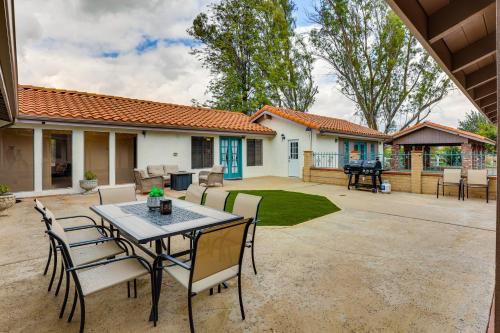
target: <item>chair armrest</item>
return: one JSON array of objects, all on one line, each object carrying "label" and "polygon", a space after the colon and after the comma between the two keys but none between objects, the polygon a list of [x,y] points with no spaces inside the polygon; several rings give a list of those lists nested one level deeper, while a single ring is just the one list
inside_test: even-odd
[{"label": "chair armrest", "polygon": [[58,217],[57,220],[76,219],[74,218],[85,218],[90,220],[94,223],[93,224],[97,225],[96,221],[92,218],[88,216],[82,215],[75,215],[77,216],[72,216]]},{"label": "chair armrest", "polygon": [[199,171],[199,175],[201,176],[201,175],[205,176],[203,175],[209,175],[210,173],[210,171],[202,170],[203,171]]},{"label": "chair armrest", "polygon": [[83,241],[74,243],[70,243],[69,246],[70,248],[82,246],[86,245],[95,244],[103,242],[115,240],[115,238],[113,237],[103,237],[105,238],[101,238]]},{"label": "chair armrest", "polygon": [[112,234],[111,230],[108,228],[104,226],[98,225],[84,225],[80,226],[70,227],[64,228],[64,231],[68,232],[81,230],[93,228],[98,229],[98,230],[103,236],[107,237]]},{"label": "chair armrest", "polygon": [[191,268],[191,266],[172,256],[166,254],[162,254],[161,257],[163,260],[167,260],[172,262],[176,265],[180,266],[185,269],[190,270]]},{"label": "chair armrest", "polygon": [[109,259],[97,262],[74,267],[67,269],[68,272],[95,267],[98,266],[105,265],[120,261],[134,259],[138,260],[140,262],[151,272],[152,270],[151,264],[146,260],[143,257],[135,255],[128,255],[130,256],[126,256],[117,258]]}]

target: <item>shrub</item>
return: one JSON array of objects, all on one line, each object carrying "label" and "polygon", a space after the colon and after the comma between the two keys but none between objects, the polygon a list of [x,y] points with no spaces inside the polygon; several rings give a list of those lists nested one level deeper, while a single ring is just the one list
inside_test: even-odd
[{"label": "shrub", "polygon": [[10,188],[6,185],[4,184],[0,184],[0,195],[2,195],[6,194],[10,192]]},{"label": "shrub", "polygon": [[97,178],[96,174],[89,170],[85,172],[84,175],[85,180],[93,180],[97,179]]},{"label": "shrub", "polygon": [[163,197],[164,193],[164,190],[154,186],[151,190],[149,194],[150,197]]}]

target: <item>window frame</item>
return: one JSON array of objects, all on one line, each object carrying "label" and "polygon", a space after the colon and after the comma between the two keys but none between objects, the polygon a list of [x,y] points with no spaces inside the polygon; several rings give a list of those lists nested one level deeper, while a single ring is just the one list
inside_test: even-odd
[{"label": "window frame", "polygon": [[[250,139],[247,139],[246,142],[247,150],[246,154],[247,160],[247,166],[263,166],[263,139],[259,139],[254,138]],[[260,151],[258,151],[257,147],[257,143],[259,143],[260,147]],[[257,151],[258,152],[260,153],[257,155]]]},{"label": "window frame", "polygon": [[[191,136],[191,169],[204,169],[213,167],[214,161],[214,138],[205,136]],[[199,162],[195,160],[195,147],[194,145],[196,141],[201,142],[201,152],[196,152],[201,155],[201,164],[199,165],[196,163]],[[211,150],[207,153],[204,151],[207,149]]]}]

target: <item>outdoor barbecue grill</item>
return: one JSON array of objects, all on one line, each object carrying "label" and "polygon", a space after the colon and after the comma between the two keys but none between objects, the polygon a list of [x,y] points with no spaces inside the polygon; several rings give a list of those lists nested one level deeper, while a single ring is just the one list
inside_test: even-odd
[{"label": "outdoor barbecue grill", "polygon": [[[344,165],[344,173],[349,176],[348,189],[350,190],[351,186],[353,186],[357,189],[371,189],[372,192],[375,193],[379,190],[382,182],[381,175],[383,171],[381,162],[377,159],[378,160],[353,160],[348,163]],[[371,177],[371,183],[360,183],[360,176],[363,181],[365,177]],[[379,183],[377,186],[377,178]],[[354,181],[352,180],[354,175]]]}]

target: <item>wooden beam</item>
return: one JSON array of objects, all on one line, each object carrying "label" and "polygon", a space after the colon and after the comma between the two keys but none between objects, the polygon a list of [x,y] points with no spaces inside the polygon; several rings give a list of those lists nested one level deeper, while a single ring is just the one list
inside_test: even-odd
[{"label": "wooden beam", "polygon": [[452,55],[453,63],[452,72],[455,73],[463,69],[488,57],[496,53],[496,38],[495,31],[485,37],[473,43],[458,51]]},{"label": "wooden beam", "polygon": [[478,87],[473,90],[474,92],[473,96],[475,101],[479,101],[481,99],[496,93],[497,89],[496,85],[498,80],[494,79],[496,80],[491,81],[488,83]]},{"label": "wooden beam", "polygon": [[497,103],[497,98],[496,94],[492,94],[480,100],[479,103],[480,108],[484,108],[483,109]]},{"label": "wooden beam", "polygon": [[496,78],[496,62],[493,63],[467,75],[466,74],[465,81],[465,85],[467,90],[475,88],[492,80]]},{"label": "wooden beam", "polygon": [[[496,116],[497,109],[497,105],[495,102],[494,104],[487,107],[483,109],[483,111],[488,117],[492,117],[490,116],[494,115]],[[493,96],[496,98],[496,95]]]},{"label": "wooden beam", "polygon": [[451,2],[448,5],[440,9],[428,18],[428,41],[432,44],[458,28],[465,23],[476,16],[481,15],[491,6],[495,7],[495,0],[456,0]]}]

